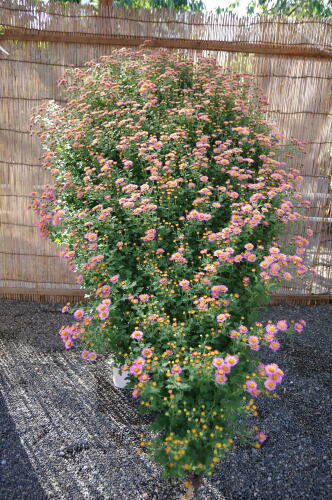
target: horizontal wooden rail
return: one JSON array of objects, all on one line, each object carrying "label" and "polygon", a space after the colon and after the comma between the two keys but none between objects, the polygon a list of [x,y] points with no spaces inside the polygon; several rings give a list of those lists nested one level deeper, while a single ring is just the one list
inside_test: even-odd
[{"label": "horizontal wooden rail", "polygon": [[[83,297],[89,292],[81,289],[41,288],[11,287],[0,287],[0,298],[23,300],[34,300],[47,302],[48,301],[64,303],[69,300],[73,302],[77,301],[88,300]],[[332,294],[292,294],[286,295],[276,294],[271,297],[271,305],[284,303],[295,304],[306,304],[308,305],[322,303],[332,303]]]},{"label": "horizontal wooden rail", "polygon": [[136,47],[144,44],[150,47],[157,48],[187,49],[220,51],[263,54],[266,55],[277,55],[306,58],[332,59],[332,50],[321,48],[311,46],[307,44],[300,44],[291,46],[275,43],[226,41],[218,40],[196,40],[181,38],[146,37],[114,34],[112,35],[72,32],[51,31],[8,26],[4,25],[5,32],[1,36],[1,40],[11,40],[45,42],[72,43],[83,44],[100,44],[112,46],[117,46]]}]

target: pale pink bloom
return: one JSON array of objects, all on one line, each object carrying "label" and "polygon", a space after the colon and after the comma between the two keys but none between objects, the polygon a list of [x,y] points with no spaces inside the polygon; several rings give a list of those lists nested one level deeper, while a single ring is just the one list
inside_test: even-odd
[{"label": "pale pink bloom", "polygon": [[220,358],[214,358],[212,362],[212,365],[217,368],[222,367],[224,364],[224,359],[219,357]]},{"label": "pale pink bloom", "polygon": [[226,383],[227,379],[227,377],[223,374],[216,374],[215,377],[215,381],[220,385],[222,385]]},{"label": "pale pink bloom", "polygon": [[250,346],[251,350],[258,351],[260,348],[259,344],[251,344]]},{"label": "pale pink bloom", "polygon": [[299,322],[294,324],[294,329],[299,333],[301,333],[303,330],[303,325]]},{"label": "pale pink bloom", "polygon": [[220,369],[222,372],[226,374],[230,373],[231,369],[231,366],[230,365],[225,363]]},{"label": "pale pink bloom", "polygon": [[267,390],[272,391],[276,388],[276,384],[277,385],[275,381],[270,378],[269,378],[264,382],[264,386],[265,386]]},{"label": "pale pink bloom", "polygon": [[190,282],[187,280],[182,280],[179,282],[179,286],[183,288],[184,290],[188,290],[190,287]]},{"label": "pale pink bloom", "polygon": [[99,313],[99,317],[101,320],[105,320],[109,317],[109,313],[108,308],[107,310],[101,311]]},{"label": "pale pink bloom", "polygon": [[265,365],[265,373],[269,376],[278,372],[278,365],[275,363],[270,363],[272,364]]},{"label": "pale pink bloom", "polygon": [[78,320],[80,320],[84,315],[84,311],[83,309],[79,309],[74,312],[74,318]]},{"label": "pale pink bloom", "polygon": [[279,370],[278,371],[278,373],[270,375],[269,376],[270,379],[275,381],[277,384],[281,383],[283,376],[283,374],[279,373],[279,371],[281,372],[281,370]]},{"label": "pale pink bloom", "polygon": [[142,373],[139,377],[140,382],[144,382],[143,383],[148,381],[150,378],[149,374],[145,373]]},{"label": "pale pink bloom", "polygon": [[148,302],[150,298],[151,297],[147,294],[141,294],[140,293],[139,298],[141,301],[142,302]]},{"label": "pale pink bloom", "polygon": [[293,279],[293,276],[290,274],[292,273],[287,272],[283,273],[283,275],[284,279],[288,281]]},{"label": "pale pink bloom", "polygon": [[66,349],[70,349],[73,345],[73,341],[71,339],[67,339],[69,340],[66,340],[64,344]]},{"label": "pale pink bloom", "polygon": [[225,360],[226,364],[227,364],[232,367],[236,365],[239,361],[239,356],[237,355],[226,355]]},{"label": "pale pink bloom", "polygon": [[269,342],[273,342],[271,341],[275,340],[274,334],[266,333],[264,336],[265,341]]},{"label": "pale pink bloom", "polygon": [[138,357],[134,360],[134,364],[138,364],[143,366],[145,363],[145,359],[142,357]]},{"label": "pale pink bloom", "polygon": [[92,362],[96,360],[97,356],[98,355],[94,352],[90,352],[89,355],[88,360]]},{"label": "pale pink bloom", "polygon": [[141,351],[142,356],[147,357],[145,358],[149,358],[151,357],[153,353],[152,349],[148,347],[144,347]]},{"label": "pale pink bloom", "polygon": [[178,374],[178,375],[182,373],[182,369],[179,365],[175,364],[174,364],[171,369],[171,373],[174,374]]},{"label": "pale pink bloom", "polygon": [[288,329],[288,325],[286,320],[281,320],[279,321],[278,321],[277,325],[276,325],[278,329],[278,330],[282,331],[286,331]]},{"label": "pale pink bloom", "polygon": [[142,372],[142,366],[139,364],[132,364],[130,368],[130,373],[135,376],[139,376]]},{"label": "pale pink bloom", "polygon": [[139,330],[134,330],[131,335],[131,338],[137,340],[139,340],[143,338],[143,332]]},{"label": "pale pink bloom", "polygon": [[274,341],[270,342],[269,347],[271,350],[275,352],[280,349],[280,343],[276,340],[272,340]]},{"label": "pale pink bloom", "polygon": [[132,397],[136,399],[137,398],[139,397],[140,393],[140,389],[136,388],[134,389],[133,389],[132,393]]},{"label": "pale pink bloom", "polygon": [[267,435],[263,432],[261,431],[257,433],[256,436],[259,442],[262,443],[266,441],[267,437]]},{"label": "pale pink bloom", "polygon": [[230,314],[229,313],[225,313],[223,314],[219,314],[217,317],[217,322],[222,323],[226,321],[230,316]]},{"label": "pale pink bloom", "polygon": [[246,388],[248,391],[252,391],[257,389],[257,383],[255,381],[251,379],[246,381]]},{"label": "pale pink bloom", "polygon": [[265,329],[267,333],[269,333],[273,334],[277,333],[278,329],[275,325],[271,324],[268,324]]}]

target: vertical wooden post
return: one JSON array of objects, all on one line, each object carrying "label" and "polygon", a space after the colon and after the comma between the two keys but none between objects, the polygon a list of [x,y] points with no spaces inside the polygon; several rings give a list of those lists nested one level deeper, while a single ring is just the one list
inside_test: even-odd
[{"label": "vertical wooden post", "polygon": [[110,34],[109,23],[110,22],[106,19],[110,17],[110,11],[113,4],[113,0],[99,0],[99,16],[102,18],[106,18],[101,21],[101,26],[103,35],[104,34]]},{"label": "vertical wooden post", "polygon": [[108,8],[112,6],[113,4],[113,0],[99,0],[99,9],[101,13],[104,9],[105,11],[105,7]]}]

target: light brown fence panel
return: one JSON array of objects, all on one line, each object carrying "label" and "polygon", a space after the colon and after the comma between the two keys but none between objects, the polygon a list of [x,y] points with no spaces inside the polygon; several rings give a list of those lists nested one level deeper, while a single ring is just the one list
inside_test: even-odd
[{"label": "light brown fence panel", "polygon": [[31,193],[53,179],[40,166],[40,146],[38,140],[29,134],[29,121],[33,108],[50,99],[62,103],[64,98],[56,82],[68,66],[83,66],[85,62],[110,53],[115,46],[139,46],[148,39],[151,46],[177,49],[196,57],[200,55],[216,58],[220,64],[240,72],[252,73],[257,83],[268,97],[270,103],[269,120],[277,123],[281,132],[307,142],[307,155],[293,157],[291,164],[301,166],[304,179],[301,188],[304,195],[312,204],[306,223],[291,229],[302,232],[308,224],[314,229],[315,235],[306,259],[316,272],[315,276],[310,275],[279,290],[278,296],[307,300],[311,298],[328,299],[332,297],[332,211],[331,207],[332,151],[331,127],[332,123],[332,22],[317,19],[289,20],[280,17],[240,18],[231,14],[219,15],[170,9],[128,9],[103,6],[101,10],[88,6],[37,3],[29,0],[0,0],[0,21],[5,30],[0,39],[1,88],[0,101],[0,295],[22,298],[55,299],[64,300],[84,294],[75,283],[74,277],[59,258],[59,248],[39,237],[34,214],[27,209]]}]

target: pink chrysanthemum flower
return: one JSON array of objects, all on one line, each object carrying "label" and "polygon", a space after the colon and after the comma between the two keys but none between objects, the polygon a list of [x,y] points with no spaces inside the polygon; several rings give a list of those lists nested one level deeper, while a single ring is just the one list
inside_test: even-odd
[{"label": "pink chrysanthemum flower", "polygon": [[114,275],[108,280],[112,283],[114,283],[118,282],[119,278],[119,275]]},{"label": "pink chrysanthemum flower", "polygon": [[216,382],[220,385],[224,385],[227,381],[228,380],[226,376],[223,374],[216,374],[215,379]]},{"label": "pink chrysanthemum flower", "polygon": [[150,295],[146,294],[140,294],[139,297],[140,301],[143,302],[148,302],[150,298]]},{"label": "pink chrysanthemum flower", "polygon": [[257,432],[256,436],[260,444],[261,443],[262,443],[266,441],[267,437],[267,436],[264,432],[260,431],[261,432]]},{"label": "pink chrysanthemum flower", "polygon": [[73,341],[71,339],[67,339],[69,340],[66,340],[64,344],[66,349],[70,349],[73,345]]},{"label": "pink chrysanthemum flower", "polygon": [[137,340],[139,340],[143,338],[143,332],[139,330],[134,330],[131,335],[131,338]]},{"label": "pink chrysanthemum flower", "polygon": [[272,364],[265,365],[265,373],[269,376],[273,374],[276,374],[278,370],[278,365],[275,363],[270,363]]},{"label": "pink chrysanthemum flower", "polygon": [[247,380],[246,383],[246,388],[249,392],[257,389],[257,383],[253,380]]},{"label": "pink chrysanthemum flower", "polygon": [[90,352],[88,356],[88,360],[92,362],[96,360],[97,356],[98,355],[94,352]]},{"label": "pink chrysanthemum flower", "polygon": [[278,330],[282,331],[286,331],[288,329],[288,325],[286,320],[282,320],[278,321],[276,326],[278,329]]},{"label": "pink chrysanthemum flower", "polygon": [[217,368],[222,367],[224,364],[224,359],[219,357],[220,358],[214,358],[212,362],[212,365]]},{"label": "pink chrysanthemum flower", "polygon": [[78,320],[81,320],[79,319],[83,318],[84,314],[84,310],[83,309],[79,309],[74,312],[74,318]]},{"label": "pink chrysanthemum flower", "polygon": [[250,346],[253,345],[259,344],[259,340],[257,336],[252,336],[254,335],[250,336],[249,335],[248,342]]},{"label": "pink chrysanthemum flower", "polygon": [[301,333],[303,330],[303,325],[299,322],[298,322],[294,324],[294,329],[299,333]]},{"label": "pink chrysanthemum flower", "polygon": [[277,340],[273,340],[273,341],[269,343],[269,348],[273,351],[275,352],[280,349],[280,344]]},{"label": "pink chrysanthemum flower", "polygon": [[239,361],[239,356],[237,355],[226,355],[225,360],[226,364],[230,366],[231,367],[235,366]]},{"label": "pink chrysanthemum flower", "polygon": [[142,372],[142,366],[139,364],[135,364],[137,363],[133,364],[132,364],[130,368],[130,373],[133,375],[138,377]]},{"label": "pink chrysanthemum flower", "polygon": [[85,238],[88,239],[89,242],[93,242],[97,240],[98,237],[96,233],[90,232],[84,235]]},{"label": "pink chrysanthemum flower", "polygon": [[285,280],[289,281],[293,279],[293,277],[291,273],[287,272],[286,272],[282,274],[284,275],[283,276]]},{"label": "pink chrysanthemum flower", "polygon": [[188,290],[190,287],[190,282],[187,280],[182,280],[179,282],[179,286],[184,290]]},{"label": "pink chrysanthemum flower", "polygon": [[146,358],[150,358],[153,354],[153,353],[152,349],[148,347],[144,347],[141,351],[142,356],[144,356]]},{"label": "pink chrysanthemum flower", "polygon": [[107,310],[103,310],[105,311],[101,311],[100,310],[99,315],[100,320],[106,320],[109,316],[109,311]]},{"label": "pink chrysanthemum flower", "polygon": [[174,374],[178,374],[178,375],[182,373],[182,369],[179,365],[175,364],[174,364],[171,369],[171,373]]},{"label": "pink chrysanthemum flower", "polygon": [[218,323],[222,323],[226,321],[230,316],[230,314],[228,313],[222,313],[224,314],[219,314],[216,319]]},{"label": "pink chrysanthemum flower", "polygon": [[148,381],[150,378],[149,374],[145,373],[142,373],[139,377],[140,382],[144,383]]},{"label": "pink chrysanthemum flower", "polygon": [[136,399],[137,398],[139,397],[141,391],[139,390],[141,389],[136,388],[134,389],[133,389],[132,393],[132,397]]},{"label": "pink chrysanthemum flower", "polygon": [[276,384],[277,385],[275,381],[270,378],[269,378],[264,382],[264,386],[265,386],[267,390],[272,391],[276,388]]},{"label": "pink chrysanthemum flower", "polygon": [[230,373],[231,369],[231,366],[230,365],[225,363],[221,368],[222,372],[226,374]]},{"label": "pink chrysanthemum flower", "polygon": [[273,334],[277,333],[278,329],[275,325],[271,324],[268,324],[265,329],[267,333]]},{"label": "pink chrysanthemum flower", "polygon": [[89,354],[89,350],[88,352],[85,348],[81,353],[81,358],[86,360],[87,358],[88,360]]}]

